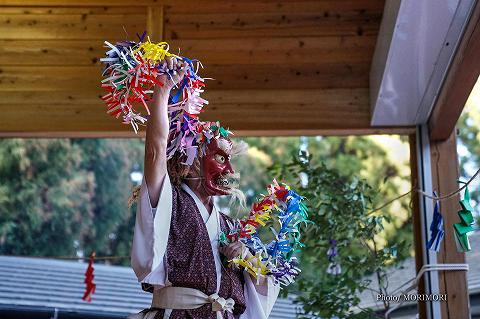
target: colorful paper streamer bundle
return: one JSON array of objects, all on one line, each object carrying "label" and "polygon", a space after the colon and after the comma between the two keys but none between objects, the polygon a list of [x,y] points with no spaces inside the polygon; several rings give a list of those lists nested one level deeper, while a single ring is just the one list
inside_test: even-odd
[{"label": "colorful paper streamer bundle", "polygon": [[[279,185],[275,179],[268,189],[268,194],[259,201],[253,204],[250,213],[244,218],[238,221],[233,225],[229,225],[231,230],[229,234],[222,234],[220,240],[223,245],[239,240],[249,249],[254,257],[249,259],[238,257],[230,261],[231,264],[244,269],[256,278],[260,275],[272,276],[275,283],[286,286],[294,282],[295,278],[301,271],[294,253],[299,251],[299,247],[305,247],[300,241],[300,225],[311,223],[308,219],[308,210],[304,202],[304,198],[286,185]],[[279,224],[279,230],[269,227],[276,239],[265,245],[259,237],[258,230],[266,226],[268,221],[273,218],[277,219]]]},{"label": "colorful paper streamer bundle", "polygon": [[458,213],[460,218],[460,222],[453,225],[454,229],[455,239],[457,246],[458,252],[466,252],[471,250],[470,242],[468,237],[470,233],[474,231],[474,227],[473,226],[475,222],[472,213],[473,209],[470,203],[470,195],[468,187],[465,187],[465,191],[463,199],[459,201],[462,209]]},{"label": "colorful paper streamer bundle", "polygon": [[162,82],[158,80],[158,76],[165,75],[171,78],[176,71],[168,69],[164,59],[168,57],[173,57],[188,64],[188,69],[183,79],[170,94],[168,111],[170,120],[169,143],[167,147],[167,157],[171,158],[177,153],[184,156],[186,165],[191,165],[198,154],[204,150],[204,142],[222,136],[227,137],[231,132],[224,128],[217,122],[202,122],[197,117],[208,103],[201,95],[205,86],[205,79],[199,76],[198,71],[202,64],[197,60],[179,56],[169,52],[169,46],[167,42],[152,43],[145,33],[138,37],[140,42],[128,41],[118,42],[114,45],[105,40],[105,45],[108,49],[105,58],[99,59],[106,65],[103,74],[102,87],[107,93],[100,98],[107,104],[107,113],[117,118],[121,116],[124,124],[130,124],[137,134],[139,126],[146,123],[150,114],[148,102],[152,100],[155,86],[164,86]]}]

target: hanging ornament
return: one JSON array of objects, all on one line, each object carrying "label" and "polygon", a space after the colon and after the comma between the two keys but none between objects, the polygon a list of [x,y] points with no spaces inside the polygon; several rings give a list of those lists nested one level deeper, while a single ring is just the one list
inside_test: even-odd
[{"label": "hanging ornament", "polygon": [[82,298],[84,301],[91,302],[91,298],[93,294],[94,294],[96,289],[96,285],[93,281],[94,277],[94,271],[93,264],[95,256],[95,252],[92,252],[91,256],[90,256],[87,268],[85,274],[85,278],[84,282],[86,286],[84,294]]},{"label": "hanging ornament", "polygon": [[458,213],[460,219],[460,223],[454,223],[454,231],[457,248],[459,252],[466,252],[471,250],[469,238],[470,233],[474,231],[473,224],[474,226],[474,218],[472,214],[473,209],[470,203],[470,196],[468,186],[466,186],[464,195],[463,199],[459,202],[462,209]]},{"label": "hanging ornament", "polygon": [[[439,206],[440,204],[438,200],[435,203],[432,224],[431,222],[430,228],[431,236],[430,240],[427,244],[427,249],[437,252],[439,251],[440,245],[444,237],[444,225],[443,218],[439,210]],[[434,196],[437,197],[437,192],[433,192]]]},{"label": "hanging ornament", "polygon": [[329,264],[326,271],[329,274],[333,275],[337,275],[341,274],[341,267],[337,261],[336,259],[337,253],[337,241],[333,239],[330,239],[329,244],[330,242],[330,247],[327,252],[328,260],[329,260]]}]

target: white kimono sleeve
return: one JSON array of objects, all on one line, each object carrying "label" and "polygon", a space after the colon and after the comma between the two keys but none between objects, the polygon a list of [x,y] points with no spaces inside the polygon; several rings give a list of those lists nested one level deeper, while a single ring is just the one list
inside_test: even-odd
[{"label": "white kimono sleeve", "polygon": [[165,286],[166,278],[166,274],[164,262],[164,258],[167,246],[172,212],[172,188],[168,174],[166,174],[162,186],[158,203],[157,208],[152,207],[145,179],[143,179],[137,204],[136,221],[134,231],[134,235],[131,253],[131,264],[139,282],[161,287]]},{"label": "white kimono sleeve", "polygon": [[246,309],[244,313],[240,316],[240,319],[267,319],[270,314],[278,296],[280,288],[279,285],[274,285],[272,277],[271,279],[269,276],[265,282],[266,287],[261,287],[265,289],[260,289],[268,291],[266,296],[258,292],[252,279],[248,272],[244,272],[245,281],[244,288],[244,292],[246,304]]}]

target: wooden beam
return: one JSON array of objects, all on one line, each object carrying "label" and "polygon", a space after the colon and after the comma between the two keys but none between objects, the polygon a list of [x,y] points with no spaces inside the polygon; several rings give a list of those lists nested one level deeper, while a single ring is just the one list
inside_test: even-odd
[{"label": "wooden beam", "polygon": [[[456,146],[456,135],[454,131],[445,141],[441,141],[431,142],[432,174],[432,181],[433,189],[438,191],[442,195],[448,194],[458,189],[459,167]],[[469,297],[466,273],[465,271],[441,271],[439,274],[439,285],[441,294],[447,294],[447,301],[441,303],[442,311],[442,319],[470,318]],[[441,210],[444,220],[445,236],[436,259],[438,263],[465,263],[465,254],[458,252],[455,244],[453,224],[458,222],[458,217],[456,213],[460,208],[459,203],[459,195],[441,202]]]},{"label": "wooden beam", "polygon": [[159,42],[163,41],[164,35],[163,36],[164,21],[163,6],[149,6],[147,9],[147,33],[150,38],[153,42]]},{"label": "wooden beam", "polygon": [[480,73],[480,60],[479,56],[480,48],[480,1],[477,1],[474,9],[448,72],[440,94],[435,104],[429,123],[430,138],[434,141],[445,140],[451,135],[459,118],[470,93],[476,82]]},{"label": "wooden beam", "polygon": [[[412,193],[412,220],[413,230],[416,273],[420,271],[423,266],[423,251],[424,247],[422,239],[422,231],[420,205],[421,196],[416,193]],[[410,158],[411,182],[412,188],[418,188],[419,184],[418,177],[418,163],[417,140],[415,134],[409,134]],[[426,318],[426,303],[422,302],[418,302],[417,305],[419,318],[423,319]],[[424,280],[420,280],[418,286],[418,294],[425,294],[425,284]]]}]

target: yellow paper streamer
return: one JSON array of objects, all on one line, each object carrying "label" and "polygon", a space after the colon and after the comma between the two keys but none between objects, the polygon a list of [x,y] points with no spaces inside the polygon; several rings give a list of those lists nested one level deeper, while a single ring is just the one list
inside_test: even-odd
[{"label": "yellow paper streamer", "polygon": [[230,262],[240,268],[244,268],[248,273],[256,279],[258,278],[258,275],[267,275],[268,271],[267,267],[266,266],[261,260],[260,255],[256,254],[258,255],[253,256],[249,259],[237,258],[232,259]]},{"label": "yellow paper streamer", "polygon": [[152,43],[148,37],[148,41],[141,43],[137,49],[133,53],[135,54],[140,51],[142,53],[142,57],[146,60],[156,63],[161,61],[165,59],[165,57],[171,57],[180,58],[180,57],[169,52],[168,53],[169,47],[168,42]]}]

